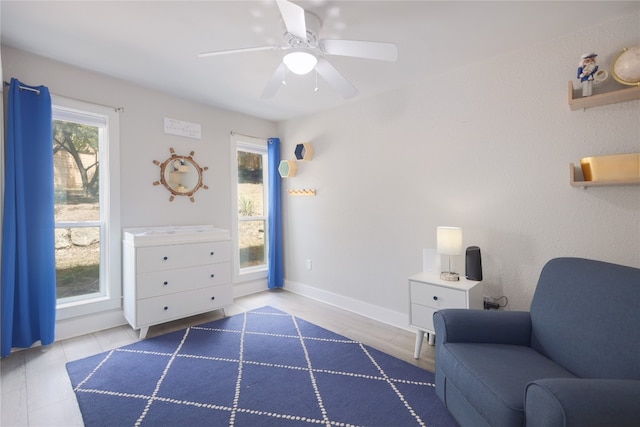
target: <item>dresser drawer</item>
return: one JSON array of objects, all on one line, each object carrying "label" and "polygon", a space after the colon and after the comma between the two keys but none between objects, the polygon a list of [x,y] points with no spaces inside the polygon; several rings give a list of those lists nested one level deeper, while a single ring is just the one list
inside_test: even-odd
[{"label": "dresser drawer", "polygon": [[415,303],[437,309],[448,308],[467,308],[466,299],[466,294],[464,290],[459,290],[423,283],[411,281],[411,304]]},{"label": "dresser drawer", "polygon": [[153,297],[166,294],[180,292],[212,286],[219,285],[231,282],[231,268],[230,263],[218,263],[184,269],[165,270],[138,274],[136,278],[137,286],[136,290],[138,299]]},{"label": "dresser drawer", "polygon": [[232,299],[231,283],[223,285],[215,286],[183,292],[176,294],[170,294],[137,301],[136,323],[137,327],[165,322],[217,309],[232,304]]},{"label": "dresser drawer", "polygon": [[213,242],[161,246],[143,247],[137,248],[136,253],[136,269],[137,273],[142,273],[154,271],[166,270],[217,263],[231,262],[231,241],[218,241]]}]

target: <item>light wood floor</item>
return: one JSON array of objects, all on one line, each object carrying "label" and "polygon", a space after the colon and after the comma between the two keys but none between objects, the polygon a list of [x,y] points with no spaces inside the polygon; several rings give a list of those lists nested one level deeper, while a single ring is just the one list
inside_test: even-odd
[{"label": "light wood floor", "polygon": [[[71,427],[84,425],[65,367],[65,363],[139,341],[137,333],[127,325],[58,342],[46,347],[37,347],[16,352],[0,361],[1,387],[0,425],[4,427],[17,426]],[[386,353],[433,372],[435,355],[434,348],[425,343],[419,360],[413,358],[415,338],[414,334],[284,290],[264,292],[236,299],[233,305],[226,308],[226,315],[233,315],[266,305],[270,305],[330,330],[378,349]],[[223,311],[214,312],[150,328],[148,338],[222,317]]]}]

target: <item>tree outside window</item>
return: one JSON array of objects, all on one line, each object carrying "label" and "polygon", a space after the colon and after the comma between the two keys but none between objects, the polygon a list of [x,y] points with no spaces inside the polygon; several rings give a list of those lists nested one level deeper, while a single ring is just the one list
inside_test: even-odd
[{"label": "tree outside window", "polygon": [[54,166],[56,261],[57,299],[71,298],[100,292],[100,258],[101,225],[99,179],[100,155],[99,151],[100,141],[100,128],[95,126],[58,120],[53,121],[53,144]]},{"label": "tree outside window", "polygon": [[237,152],[238,186],[238,237],[240,269],[264,266],[266,265],[266,216],[264,211],[265,201],[265,175],[263,154],[239,148]]}]

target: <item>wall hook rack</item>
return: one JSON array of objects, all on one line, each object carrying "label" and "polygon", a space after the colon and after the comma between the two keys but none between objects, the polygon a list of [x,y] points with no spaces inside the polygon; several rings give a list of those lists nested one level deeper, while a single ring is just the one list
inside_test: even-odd
[{"label": "wall hook rack", "polygon": [[294,196],[315,196],[316,194],[316,189],[291,189],[293,190],[288,190],[289,195]]}]

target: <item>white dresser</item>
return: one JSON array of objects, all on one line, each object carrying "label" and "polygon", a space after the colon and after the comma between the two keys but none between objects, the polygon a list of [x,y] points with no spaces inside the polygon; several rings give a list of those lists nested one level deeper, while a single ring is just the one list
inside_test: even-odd
[{"label": "white dresser", "polygon": [[435,335],[433,321],[433,314],[440,309],[452,308],[475,309],[483,309],[483,289],[481,282],[468,280],[461,276],[459,281],[444,281],[437,275],[425,273],[420,273],[409,277],[410,319],[410,324],[418,329],[416,340],[414,358],[419,358],[421,348],[425,332],[428,334],[428,341],[430,345],[434,345]]},{"label": "white dresser", "polygon": [[124,316],[134,329],[140,329],[140,338],[144,338],[150,326],[222,308],[233,303],[231,276],[231,261],[232,249],[229,231],[206,225],[201,226],[158,227],[123,229],[123,302]]}]

